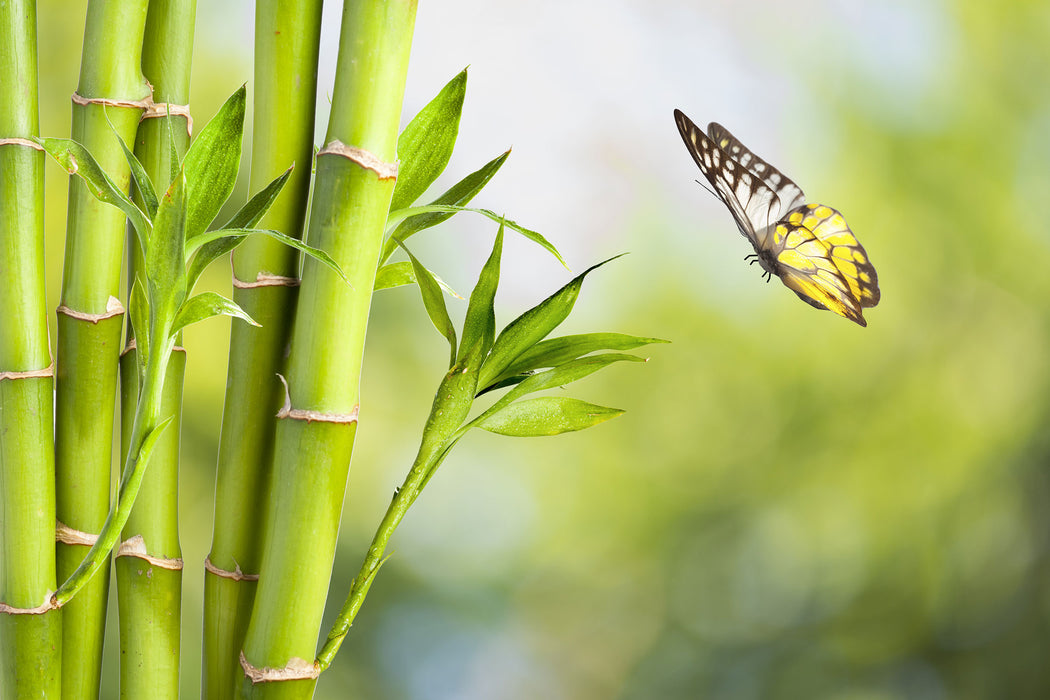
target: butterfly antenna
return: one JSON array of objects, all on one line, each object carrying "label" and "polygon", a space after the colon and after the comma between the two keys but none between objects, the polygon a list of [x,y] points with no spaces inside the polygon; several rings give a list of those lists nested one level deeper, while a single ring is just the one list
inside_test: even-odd
[{"label": "butterfly antenna", "polygon": [[699,184],[707,191],[713,196],[717,199],[721,200],[715,191],[706,184],[700,180],[696,180],[697,184]]}]

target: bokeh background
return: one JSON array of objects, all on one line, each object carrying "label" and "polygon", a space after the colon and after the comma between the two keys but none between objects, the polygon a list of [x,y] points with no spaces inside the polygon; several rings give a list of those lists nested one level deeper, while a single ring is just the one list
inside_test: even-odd
[{"label": "bokeh background", "polygon": [[[645,349],[648,365],[619,365],[570,389],[574,396],[627,409],[625,416],[582,433],[538,440],[471,434],[453,453],[397,534],[394,550],[333,668],[322,677],[317,697],[425,700],[508,698],[769,698],[1050,698],[1050,374],[1050,234],[1050,5],[1043,0],[708,2],[632,0],[483,3],[423,1],[419,8],[404,122],[468,63],[470,79],[457,151],[437,192],[513,144],[514,155],[476,203],[503,212],[552,239],[575,270],[622,251],[632,253],[590,277],[564,332],[607,330],[662,337],[674,342]],[[750,251],[723,206],[693,182],[700,175],[680,142],[671,114],[677,106],[701,123],[716,119],[800,184],[811,199],[842,209],[878,269],[884,297],[865,329],[809,306],[741,260]],[[366,355],[362,416],[332,587],[336,610],[383,510],[409,463],[447,352],[411,288],[377,295]],[[181,493],[186,567],[183,697],[199,694],[202,563],[210,545],[215,456],[223,394],[228,323],[211,321],[186,331],[189,358]],[[244,0],[200,3],[191,106],[201,125],[242,82],[251,86],[252,7]],[[69,134],[69,97],[77,82],[85,0],[40,0],[42,131]],[[469,290],[495,233],[492,223],[463,215],[414,239],[414,252],[459,290]],[[497,320],[506,322],[565,282],[570,274],[534,245],[508,239]],[[57,307],[61,275],[66,179],[53,165],[48,171],[49,294]],[[341,8],[333,1],[326,10],[317,141],[323,139]],[[107,641],[106,697],[117,697],[115,619]],[[204,284],[228,293],[229,271],[218,264]]]}]

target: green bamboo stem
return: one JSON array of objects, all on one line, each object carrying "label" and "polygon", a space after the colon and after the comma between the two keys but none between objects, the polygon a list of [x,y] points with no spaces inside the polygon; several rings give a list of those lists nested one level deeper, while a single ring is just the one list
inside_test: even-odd
[{"label": "green bamboo stem", "polygon": [[[396,143],[416,5],[414,0],[349,0],[344,7],[335,90],[326,146],[319,155],[307,241],[332,255],[353,286],[309,260],[305,264],[288,364],[290,410],[277,424],[272,495],[270,499],[259,585],[243,651],[246,668],[257,670],[242,680],[242,692],[252,697],[310,697],[316,682],[316,641],[326,597],[356,426],[361,362],[372,289],[393,187]],[[266,681],[264,668],[301,671],[298,679]],[[341,151],[342,146],[367,152]]]},{"label": "green bamboo stem", "polygon": [[34,0],[0,3],[0,182],[0,338],[0,623],[0,692],[9,697],[56,697],[60,691],[61,618],[57,610],[47,611],[46,603],[56,583],[53,431],[53,386],[44,285],[43,224],[43,154],[24,139],[39,135],[37,74],[36,9]]},{"label": "green bamboo stem", "polygon": [[[181,624],[182,556],[178,533],[178,469],[183,378],[186,359],[184,350],[177,347],[169,362],[164,381],[161,415],[174,419],[154,449],[135,504],[120,539],[132,544],[138,536],[143,540],[135,555],[115,557],[120,633],[120,688],[123,697],[178,698],[179,690]],[[143,47],[143,72],[153,87],[154,102],[169,105],[176,113],[188,104],[196,0],[154,0],[149,5]],[[155,186],[166,189],[171,173],[168,118],[160,117],[142,120],[135,143],[135,152]],[[137,348],[132,343],[121,358],[122,454],[126,460],[139,388]],[[171,130],[180,157],[189,145],[189,116],[172,116]],[[145,269],[140,250],[133,242],[129,244],[129,281]],[[164,114],[158,106],[153,113]]]},{"label": "green bamboo stem", "polygon": [[[214,699],[234,698],[242,675],[239,659],[259,573],[264,512],[258,505],[266,500],[272,462],[274,417],[283,400],[276,374],[282,370],[298,288],[298,258],[296,251],[267,237],[255,236],[245,241],[233,254],[234,277],[241,282],[234,290],[234,300],[262,325],[257,327],[235,322],[231,329],[229,372],[217,467],[214,534],[205,581],[204,642],[202,696]],[[260,0],[256,9],[253,135],[249,192],[256,192],[294,163],[295,167],[284,191],[259,225],[301,239],[308,199],[314,143],[313,139],[322,0]],[[267,275],[268,285],[245,287],[258,281],[260,273]]]},{"label": "green bamboo stem", "polygon": [[[58,318],[56,418],[56,464],[57,518],[61,523],[87,534],[98,533],[109,511],[114,398],[121,329],[119,288],[125,221],[123,213],[94,199],[79,178],[70,181],[62,304]],[[149,89],[141,73],[141,48],[147,0],[91,0],[88,7],[78,95],[82,98],[126,101],[127,105],[74,102],[72,137],[86,146],[119,186],[128,187],[129,169],[113,130],[132,143],[143,107],[137,104],[149,96]],[[63,610],[63,698],[94,698],[98,695],[108,589],[108,567]],[[60,581],[75,571],[84,556],[84,545],[58,544],[58,576]]]}]

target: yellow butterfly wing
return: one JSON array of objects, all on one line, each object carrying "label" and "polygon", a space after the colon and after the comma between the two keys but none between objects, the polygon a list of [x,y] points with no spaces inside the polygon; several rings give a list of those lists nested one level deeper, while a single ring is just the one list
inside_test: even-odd
[{"label": "yellow butterfly wing", "polygon": [[785,285],[805,301],[816,307],[830,310],[866,327],[862,309],[877,305],[880,299],[877,274],[865,251],[848,226],[840,212],[822,204],[806,204],[791,211],[776,227],[769,243],[775,253],[778,267],[777,273]]}]

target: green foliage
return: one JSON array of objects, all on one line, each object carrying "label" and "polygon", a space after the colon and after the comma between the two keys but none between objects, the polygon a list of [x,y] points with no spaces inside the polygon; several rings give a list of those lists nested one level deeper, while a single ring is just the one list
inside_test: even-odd
[{"label": "green foliage", "polygon": [[405,128],[398,140],[399,171],[390,207],[392,211],[409,206],[429,187],[444,170],[450,160],[458,133],[460,118],[465,94],[467,74],[466,68],[447,84],[434,99],[423,108]]}]

